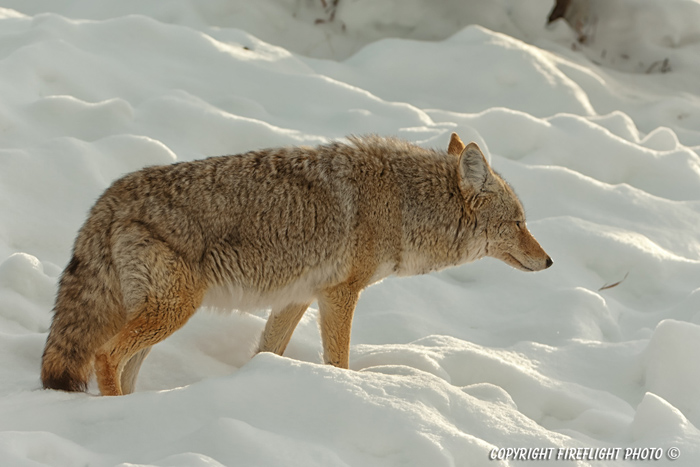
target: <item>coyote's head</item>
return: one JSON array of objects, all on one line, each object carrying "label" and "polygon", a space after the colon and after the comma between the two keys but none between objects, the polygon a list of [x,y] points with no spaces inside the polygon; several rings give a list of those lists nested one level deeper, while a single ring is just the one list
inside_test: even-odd
[{"label": "coyote's head", "polygon": [[496,173],[492,170],[477,144],[472,142],[465,146],[456,133],[453,132],[449,146],[448,153],[459,156],[459,166],[461,183],[460,187],[471,212],[475,215],[476,229],[486,240],[486,255],[497,258],[518,269],[526,271],[539,271],[550,267],[553,262],[528,230],[526,226],[524,208],[509,185]]}]

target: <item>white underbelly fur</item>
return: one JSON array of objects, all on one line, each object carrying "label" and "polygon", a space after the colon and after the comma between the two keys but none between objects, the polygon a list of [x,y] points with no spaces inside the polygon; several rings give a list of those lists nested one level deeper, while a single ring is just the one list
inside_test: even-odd
[{"label": "white underbelly fur", "polygon": [[322,288],[331,280],[333,280],[334,271],[329,267],[316,269],[305,274],[288,285],[281,288],[269,291],[261,291],[249,288],[244,288],[235,284],[218,285],[209,288],[205,294],[202,306],[223,310],[254,311],[270,309],[274,312],[282,309],[289,304],[301,304],[313,302]]},{"label": "white underbelly fur", "polygon": [[[347,274],[339,274],[335,268],[328,267],[317,269],[305,274],[298,279],[286,286],[279,289],[263,292],[245,288],[232,284],[212,286],[206,292],[201,306],[213,308],[224,311],[236,310],[246,312],[270,309],[274,312],[279,311],[288,305],[310,303],[317,299],[319,292],[328,284],[334,282]],[[370,280],[370,285],[379,282],[393,273],[395,268],[394,264],[385,263],[379,266]]]}]

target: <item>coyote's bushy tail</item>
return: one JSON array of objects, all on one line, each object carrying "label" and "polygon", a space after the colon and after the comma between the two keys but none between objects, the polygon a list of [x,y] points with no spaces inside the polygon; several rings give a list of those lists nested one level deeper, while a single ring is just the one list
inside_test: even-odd
[{"label": "coyote's bushy tail", "polygon": [[105,231],[95,231],[88,221],[77,238],[73,256],[61,277],[58,293],[54,309],[54,315],[42,359],[41,377],[44,388],[48,388],[69,391],[85,391],[92,372],[95,352],[110,338],[116,333],[125,318],[118,281],[112,262]]}]

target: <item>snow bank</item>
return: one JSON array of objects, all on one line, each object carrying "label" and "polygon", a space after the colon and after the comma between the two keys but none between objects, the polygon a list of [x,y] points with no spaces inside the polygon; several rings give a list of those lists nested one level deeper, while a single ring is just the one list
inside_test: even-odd
[{"label": "snow bank", "polygon": [[682,357],[686,355],[695,355],[700,349],[700,326],[694,324],[672,320],[663,320],[656,328],[650,341],[646,356],[647,360],[645,383],[647,390],[663,398],[682,411],[684,415],[696,425],[700,422],[700,404],[697,399],[697,394],[700,389],[700,370]]},{"label": "snow bank", "polygon": [[[497,454],[508,449],[551,449],[550,465],[621,465],[627,449],[681,450],[675,465],[693,465],[700,454],[697,395],[700,375],[694,366],[700,321],[700,109],[695,28],[695,4],[644,1],[669,28],[647,32],[641,25],[608,40],[621,47],[641,35],[640,52],[649,58],[660,47],[673,52],[671,73],[629,74],[590,61],[606,26],[601,17],[596,42],[570,50],[575,37],[564,23],[543,28],[551,2],[446,2],[341,1],[333,22],[317,2],[167,1],[137,2],[8,0],[0,14],[0,452],[1,465],[379,465],[518,465],[523,462]],[[307,310],[284,357],[251,354],[265,322],[265,314],[214,314],[202,309],[182,330],[156,346],[144,365],[134,394],[120,398],[98,398],[94,381],[86,395],[39,390],[39,366],[59,274],[68,260],[73,239],[94,199],[117,177],[140,167],[287,144],[314,144],[354,133],[397,135],[428,147],[445,147],[452,131],[485,147],[495,168],[511,183],[526,207],[530,229],[555,261],[551,270],[527,275],[491,259],[425,276],[388,280],[365,291],[356,310],[349,372],[322,366],[316,308]],[[575,457],[582,449],[621,449],[615,460]],[[609,21],[626,12],[620,0]],[[677,31],[669,43],[663,31]]]},{"label": "snow bank", "polygon": [[509,37],[476,27],[470,27],[439,43],[386,39],[367,46],[345,62],[318,62],[314,68],[324,73],[365,89],[388,101],[406,100],[420,108],[435,108],[465,113],[476,113],[491,107],[506,107],[527,112],[539,117],[561,112],[589,115],[593,110],[585,95],[577,85],[558,69],[546,52]]}]

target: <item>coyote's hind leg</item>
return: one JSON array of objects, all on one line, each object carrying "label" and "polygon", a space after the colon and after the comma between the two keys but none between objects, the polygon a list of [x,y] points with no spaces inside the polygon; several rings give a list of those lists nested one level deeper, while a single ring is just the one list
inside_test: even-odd
[{"label": "coyote's hind leg", "polygon": [[121,377],[121,386],[123,394],[129,394],[133,392],[135,387],[136,379],[142,363],[149,353],[152,347],[150,346],[138,351],[124,366]]},{"label": "coyote's hind leg", "polygon": [[[98,351],[95,358],[95,368],[99,387],[102,395],[121,395],[125,393],[124,389],[132,390],[138,368],[146,354],[136,354],[161,341],[183,326],[194,313],[201,302],[202,293],[177,282],[185,282],[183,278],[174,282],[173,287],[165,294],[158,294],[149,298],[144,306],[130,317],[123,328]],[[124,380],[128,383],[129,388],[122,388],[121,382],[124,368],[128,367]],[[127,365],[133,356],[136,360],[131,366]]]},{"label": "coyote's hind leg", "polygon": [[163,242],[152,237],[144,226],[132,225],[121,231],[115,250],[129,251],[118,258],[124,258],[118,267],[123,291],[128,310],[126,324],[97,351],[95,358],[95,367],[98,384],[102,395],[120,395],[132,391],[138,370],[147,353],[148,348],[164,339],[183,326],[194,313],[202,301],[204,290],[189,265],[176,253]]}]

